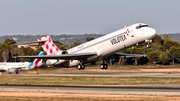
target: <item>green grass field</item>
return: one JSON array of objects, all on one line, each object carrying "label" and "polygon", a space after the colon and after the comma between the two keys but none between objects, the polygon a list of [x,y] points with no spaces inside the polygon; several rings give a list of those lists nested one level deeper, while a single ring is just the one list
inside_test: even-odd
[{"label": "green grass field", "polygon": [[[102,101],[100,98],[83,98],[69,97],[66,98],[62,97],[64,98],[58,97],[21,97],[23,96],[19,97],[13,97],[15,96],[11,97],[13,96],[6,97],[8,96],[2,96],[1,98],[0,96],[0,101],[88,101],[89,100]],[[108,100],[102,100],[105,101],[110,101]]]},{"label": "green grass field", "polygon": [[169,77],[165,78],[147,77],[53,77],[49,76],[43,77],[24,77],[18,76],[12,77],[14,76],[10,76],[6,77],[0,77],[0,84],[16,84],[33,85],[135,85],[152,84],[180,84],[180,78],[175,78]]}]

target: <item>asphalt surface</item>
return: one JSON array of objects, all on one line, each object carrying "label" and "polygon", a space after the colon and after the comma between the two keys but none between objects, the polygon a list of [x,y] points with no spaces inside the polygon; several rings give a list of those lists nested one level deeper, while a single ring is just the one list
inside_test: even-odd
[{"label": "asphalt surface", "polygon": [[[66,93],[79,93],[106,94],[138,94],[157,95],[180,95],[180,84],[178,85],[107,85],[85,86],[55,86],[29,85],[5,85],[1,84],[0,87],[0,91],[17,91],[36,92],[47,92]],[[87,74],[81,73],[62,73],[64,74],[58,73],[49,73],[45,74],[4,74],[0,75],[1,76],[82,76],[109,77],[180,77],[180,74],[176,74],[158,73],[85,73]]]},{"label": "asphalt surface", "polygon": [[178,85],[105,85],[87,86],[54,86],[30,85],[7,85],[1,84],[0,87],[0,91],[15,91],[22,92],[20,91],[31,92],[47,92],[64,93],[85,93],[102,94],[138,94],[157,95],[180,95],[180,84]]},{"label": "asphalt surface", "polygon": [[85,76],[92,77],[180,77],[180,74],[176,73],[177,74],[160,73],[47,73],[45,74],[4,74],[0,75],[1,76],[82,76],[80,77],[84,76],[85,78]]}]

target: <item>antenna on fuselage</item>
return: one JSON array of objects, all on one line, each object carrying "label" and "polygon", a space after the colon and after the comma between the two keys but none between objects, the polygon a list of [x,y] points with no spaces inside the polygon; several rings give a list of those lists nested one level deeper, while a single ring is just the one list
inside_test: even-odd
[{"label": "antenna on fuselage", "polygon": [[126,28],[126,25],[123,26]]}]

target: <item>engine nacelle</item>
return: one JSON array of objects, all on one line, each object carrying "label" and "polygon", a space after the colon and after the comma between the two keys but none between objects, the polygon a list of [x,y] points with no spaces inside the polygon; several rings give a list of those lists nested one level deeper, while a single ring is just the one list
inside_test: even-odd
[{"label": "engine nacelle", "polygon": [[[46,61],[46,65],[48,65],[50,67],[54,65],[60,64],[65,62],[67,60],[61,60],[53,59],[49,59]],[[61,55],[59,54],[63,55],[61,54],[67,54],[69,53],[65,50],[60,50],[62,51],[58,54]],[[56,55],[58,55],[57,53]]]},{"label": "engine nacelle", "polygon": [[61,50],[61,54],[67,54],[69,53],[65,50]]},{"label": "engine nacelle", "polygon": [[8,69],[8,71],[7,69],[8,73],[12,73],[16,71],[15,69]]}]

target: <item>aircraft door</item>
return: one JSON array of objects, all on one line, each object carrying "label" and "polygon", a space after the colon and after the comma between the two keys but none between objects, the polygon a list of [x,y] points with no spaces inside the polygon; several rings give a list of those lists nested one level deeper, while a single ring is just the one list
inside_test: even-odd
[{"label": "aircraft door", "polygon": [[130,31],[130,36],[133,37],[134,37],[134,33],[132,28]]}]

